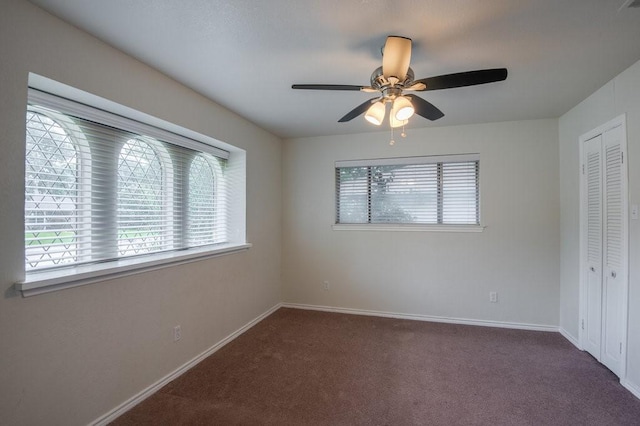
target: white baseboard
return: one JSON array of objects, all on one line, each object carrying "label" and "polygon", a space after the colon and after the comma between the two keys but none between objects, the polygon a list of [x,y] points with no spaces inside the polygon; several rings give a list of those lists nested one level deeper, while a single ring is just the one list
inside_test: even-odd
[{"label": "white baseboard", "polygon": [[279,303],[218,342],[211,347],[181,366],[158,381],[90,423],[93,426],[101,426],[106,425],[152,395],[162,387],[186,372],[203,360],[242,334],[281,307],[282,303]]},{"label": "white baseboard", "polygon": [[[311,310],[359,315],[393,318],[432,322],[515,329],[555,332],[559,332],[574,345],[579,348],[578,341],[565,330],[556,326],[506,322],[487,320],[476,320],[460,318],[398,313],[326,306],[289,303],[278,303],[260,315],[175,370],[140,392],[90,423],[93,426],[102,426],[108,424],[155,393],[162,387],[183,374],[203,360],[220,349],[271,314],[281,307],[307,310]],[[620,383],[635,396],[640,399],[640,387],[625,380]]]},{"label": "white baseboard", "polygon": [[625,379],[620,382],[622,385],[624,387],[633,394],[636,398],[640,399],[640,387],[632,383]]},{"label": "white baseboard", "polygon": [[562,336],[564,337],[577,348],[581,350],[583,349],[580,347],[579,340],[563,328],[559,326],[559,331]]},{"label": "white baseboard", "polygon": [[389,312],[336,307],[290,303],[281,303],[282,307],[289,308],[350,314],[372,316],[432,322],[448,323],[468,325],[515,329],[554,332],[559,332],[558,326],[520,323],[515,323],[487,320],[476,320],[460,318],[412,314],[397,313]]}]

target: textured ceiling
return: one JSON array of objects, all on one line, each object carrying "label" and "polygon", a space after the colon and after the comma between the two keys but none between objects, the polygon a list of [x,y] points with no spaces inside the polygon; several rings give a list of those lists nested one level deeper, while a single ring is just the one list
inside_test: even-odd
[{"label": "textured ceiling", "polygon": [[411,119],[408,128],[558,117],[640,58],[640,8],[622,8],[624,0],[229,0],[31,0],[36,4],[159,70],[273,133],[285,138],[388,130],[370,125],[361,117],[347,123],[337,123],[337,119],[373,95],[359,92],[294,91],[289,87],[294,83],[320,83],[368,85],[371,72],[381,64],[380,48],[389,34],[407,36],[414,40],[411,65],[417,78],[484,68],[507,67],[510,73],[507,81],[480,86],[428,92],[420,94],[445,112],[445,117],[433,123],[418,116]]}]

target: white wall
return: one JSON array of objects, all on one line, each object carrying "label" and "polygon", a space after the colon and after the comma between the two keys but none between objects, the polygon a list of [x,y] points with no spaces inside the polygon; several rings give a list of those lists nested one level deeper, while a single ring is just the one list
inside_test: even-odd
[{"label": "white wall", "polygon": [[[408,138],[402,139],[396,134],[396,146],[389,146],[389,132],[286,140],[283,153],[283,297],[285,302],[425,315],[539,325],[557,325],[559,300],[559,225],[558,138],[557,119],[421,129],[408,129]],[[331,226],[335,216],[334,161],[339,160],[447,154],[480,153],[481,193],[481,222],[488,227],[481,233],[334,231]],[[489,291],[499,292],[499,304],[489,303]],[[323,291],[323,280],[330,281],[330,291]]]},{"label": "white wall", "polygon": [[[627,115],[628,160],[629,180],[629,205],[640,203],[640,63],[638,62],[608,83],[559,119],[560,162],[562,166],[560,178],[561,210],[561,289],[560,324],[563,329],[577,340],[579,317],[579,137],[589,131],[624,113]],[[629,319],[627,364],[627,379],[623,378],[640,394],[640,225],[637,220],[631,220],[629,230],[630,267],[629,274]]]},{"label": "white wall", "polygon": [[[0,425],[86,424],[161,378],[276,304],[280,301],[281,141],[250,123],[161,74],[23,0],[3,0],[0,9],[0,210],[0,290]],[[23,276],[24,129],[28,72],[36,73],[240,147],[247,151],[247,234],[254,247],[245,252],[29,298],[22,298],[12,290],[12,284]],[[172,342],[172,327],[177,324],[182,326],[182,341]]]}]

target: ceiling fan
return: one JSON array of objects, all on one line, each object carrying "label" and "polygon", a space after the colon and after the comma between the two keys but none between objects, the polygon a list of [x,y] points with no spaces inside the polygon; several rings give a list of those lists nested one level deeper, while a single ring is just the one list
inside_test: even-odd
[{"label": "ceiling fan", "polygon": [[383,56],[382,66],[378,68],[372,73],[369,86],[322,84],[293,84],[291,89],[358,91],[370,93],[380,92],[378,96],[366,101],[349,112],[338,121],[347,122],[364,113],[366,120],[376,125],[381,125],[386,114],[386,103],[391,104],[391,111],[389,121],[391,128],[404,126],[414,113],[433,121],[442,118],[445,114],[431,103],[413,94],[405,94],[405,92],[417,92],[478,85],[505,80],[507,76],[507,69],[503,68],[478,70],[437,76],[416,80],[410,65],[412,42],[410,38],[398,36],[388,36],[382,52]]}]

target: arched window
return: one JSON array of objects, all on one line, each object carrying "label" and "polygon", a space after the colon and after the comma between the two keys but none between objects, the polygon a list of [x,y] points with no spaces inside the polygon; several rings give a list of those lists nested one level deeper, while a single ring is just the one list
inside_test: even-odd
[{"label": "arched window", "polygon": [[189,170],[188,197],[188,246],[196,246],[210,244],[217,242],[218,238],[216,234],[218,227],[216,226],[217,216],[217,199],[216,188],[217,180],[212,162],[218,162],[213,158],[202,153],[196,155],[191,162]]},{"label": "arched window", "polygon": [[79,146],[62,124],[44,114],[28,109],[26,119],[25,210],[25,264],[27,270],[36,268],[41,269],[78,261],[81,220],[81,193],[79,186],[81,167],[81,158]]},{"label": "arched window", "polygon": [[[216,140],[185,130],[187,136],[97,109],[30,88],[26,119],[25,172],[25,281],[16,287],[25,294],[37,294],[45,288],[57,288],[124,271],[137,270],[234,251],[246,248],[244,237],[244,152],[238,151],[237,160],[230,165],[231,152],[215,146]],[[166,122],[167,127],[183,131]]]},{"label": "arched window", "polygon": [[158,148],[147,142],[140,139],[129,139],[122,147],[119,154],[117,170],[117,227],[118,255],[125,256],[160,251],[167,248],[167,241],[170,237],[172,225],[167,216],[167,195],[166,172],[162,157]]}]

